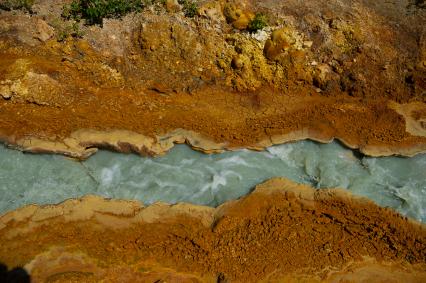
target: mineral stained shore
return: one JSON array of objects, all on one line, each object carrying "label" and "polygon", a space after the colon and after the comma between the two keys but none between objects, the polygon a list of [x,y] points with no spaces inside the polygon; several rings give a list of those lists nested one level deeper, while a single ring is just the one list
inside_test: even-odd
[{"label": "mineral stained shore", "polygon": [[[268,145],[309,138],[323,143],[337,138],[347,146],[372,156],[397,155],[411,156],[426,151],[426,16],[423,1],[318,0],[314,1],[278,0],[252,1],[197,1],[198,9],[194,18],[187,18],[177,1],[160,2],[121,19],[104,19],[102,25],[87,26],[61,17],[62,7],[71,1],[35,0],[31,13],[23,11],[0,11],[0,138],[4,143],[25,151],[58,153],[81,159],[89,157],[99,147],[151,155],[163,154],[176,143],[188,143],[195,149],[209,153],[240,148],[262,149]],[[0,216],[0,262],[10,268],[23,265],[35,282],[105,282],[213,281],[346,281],[425,282],[425,228],[371,202],[348,195],[339,190],[317,191],[278,178],[257,187],[256,191],[244,199],[222,205],[217,209],[187,205],[158,204],[147,207],[132,201],[105,200],[91,197],[46,207],[29,206]],[[247,32],[248,21],[257,13],[267,15],[269,27],[254,33]]]},{"label": "mineral stained shore", "polygon": [[318,190],[283,179],[273,179],[256,187],[255,191],[243,199],[226,203],[217,208],[205,207],[186,204],[169,205],[160,203],[146,207],[135,201],[108,200],[89,196],[79,200],[69,200],[55,206],[28,206],[6,214],[0,218],[0,260],[11,266],[24,266],[35,282],[260,282],[360,282],[424,282],[426,275],[425,253],[426,249],[426,228],[420,224],[413,222],[388,209],[382,208],[365,199],[355,197],[342,190]]},{"label": "mineral stained shore", "polygon": [[[197,149],[209,152],[245,147],[261,149],[268,145],[309,138],[324,142],[337,138],[350,147],[375,156],[396,154],[411,155],[426,151],[426,55],[425,10],[405,1],[382,3],[375,1],[198,1],[198,16],[188,19],[182,12],[157,4],[146,8],[141,13],[128,15],[121,19],[104,19],[102,26],[86,26],[61,18],[62,8],[68,1],[39,0],[32,7],[33,15],[17,11],[0,13],[0,137],[6,143],[28,151],[49,151],[84,158],[94,152],[96,147],[112,147],[117,150],[154,154],[164,153],[170,146],[162,147],[162,140],[190,143]],[[256,33],[245,32],[244,20],[255,13],[268,15],[269,27]],[[126,130],[132,137],[108,138],[108,132]]]}]

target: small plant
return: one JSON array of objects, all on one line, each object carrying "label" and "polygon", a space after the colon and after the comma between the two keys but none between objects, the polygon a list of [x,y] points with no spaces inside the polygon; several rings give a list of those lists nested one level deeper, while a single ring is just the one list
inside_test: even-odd
[{"label": "small plant", "polygon": [[182,5],[185,16],[191,18],[195,17],[195,14],[196,16],[198,10],[198,6],[196,2],[189,0],[178,0],[178,2],[181,6]]},{"label": "small plant", "polygon": [[59,28],[57,29],[59,30],[57,35],[56,37],[59,42],[61,42],[65,40],[70,37],[77,38],[82,38],[84,35],[84,33],[77,22],[75,22],[70,25],[66,25],[65,27]]},{"label": "small plant", "polygon": [[151,1],[131,0],[74,0],[71,4],[64,7],[62,15],[68,19],[73,19],[79,21],[82,19],[85,19],[88,25],[98,24],[102,25],[104,18],[119,18],[130,12],[138,12],[142,10],[145,6],[145,2],[149,2]]},{"label": "small plant", "polygon": [[34,0],[0,0],[0,9],[9,11],[12,10],[25,10],[29,12],[32,12],[31,8],[34,3]]},{"label": "small plant", "polygon": [[254,19],[251,21],[250,22],[248,26],[248,30],[251,32],[256,32],[268,26],[267,18],[264,14],[260,13],[257,13]]}]

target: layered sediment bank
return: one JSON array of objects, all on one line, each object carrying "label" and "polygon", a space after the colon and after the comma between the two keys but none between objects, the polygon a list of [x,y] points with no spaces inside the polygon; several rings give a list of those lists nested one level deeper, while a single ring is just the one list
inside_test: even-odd
[{"label": "layered sediment bank", "polygon": [[[19,11],[1,11],[0,49],[0,137],[5,143],[29,151],[55,152],[84,159],[100,147],[109,147],[119,151],[132,151],[153,155],[162,154],[175,143],[187,142],[196,149],[208,152],[246,148],[262,149],[270,145],[305,139],[328,142],[336,138],[350,147],[372,156],[404,155],[409,156],[426,151],[426,38],[422,24],[426,18],[424,10],[403,1],[396,6],[368,1],[314,1],[307,3],[296,1],[200,1],[195,19],[186,17],[184,13],[157,4],[138,13],[125,16],[122,20],[105,18],[102,26],[86,26],[60,16],[66,1],[41,0],[34,4],[32,15]],[[249,33],[233,15],[250,15],[260,12],[269,17],[269,27]],[[72,33],[66,38],[62,33],[77,25],[82,35]]]},{"label": "layered sediment bank", "polygon": [[35,282],[65,282],[76,280],[87,282],[102,280],[120,280],[137,282],[163,280],[186,282],[248,281],[252,282],[281,280],[291,282],[301,280],[330,282],[366,278],[378,281],[389,280],[409,282],[420,282],[426,279],[424,258],[426,231],[424,226],[407,219],[388,209],[379,207],[367,199],[356,197],[340,189],[317,190],[282,179],[273,179],[256,187],[254,192],[240,200],[226,203],[217,208],[181,204],[171,205],[160,203],[145,207],[137,201],[108,200],[89,196],[81,199],[69,200],[58,205],[40,206],[31,205],[6,214],[0,217],[0,261],[10,266],[24,266]]},{"label": "layered sediment bank", "polygon": [[[21,127],[12,131],[3,131],[2,139],[5,144],[24,151],[38,153],[56,153],[79,159],[86,159],[100,148],[105,149],[110,149],[120,152],[135,152],[143,155],[154,156],[163,155],[172,148],[175,144],[186,143],[194,149],[207,153],[216,153],[244,148],[263,150],[267,147],[278,144],[308,139],[323,143],[328,143],[336,139],[340,141],[349,148],[358,150],[365,155],[374,156],[388,156],[392,155],[411,156],[426,152],[426,137],[425,118],[417,113],[426,113],[426,105],[422,103],[401,104],[391,103],[389,108],[383,109],[396,118],[398,122],[388,117],[381,117],[380,131],[387,131],[386,136],[382,133],[379,140],[371,142],[368,137],[372,135],[378,137],[376,132],[370,128],[371,121],[362,119],[367,115],[368,108],[361,111],[356,115],[351,115],[351,120],[359,120],[355,125],[351,121],[343,122],[344,117],[335,117],[333,121],[340,121],[341,129],[325,121],[318,120],[315,127],[305,125],[313,116],[306,116],[306,120],[297,125],[292,120],[287,123],[280,117],[273,121],[281,123],[284,128],[278,127],[273,135],[268,134],[269,130],[259,133],[263,125],[257,124],[258,128],[252,128],[252,125],[247,125],[253,131],[238,132],[241,128],[233,128],[230,132],[222,131],[220,124],[225,121],[210,119],[208,124],[204,125],[193,119],[191,129],[196,128],[201,134],[192,130],[174,129],[169,132],[157,135],[154,133],[161,131],[162,125],[157,129],[138,129],[145,134],[126,130],[126,116],[121,120],[117,121],[116,127],[122,127],[122,130],[108,129],[101,130],[87,129],[81,129],[70,133],[66,138],[53,138],[48,135],[57,136],[53,131],[42,139],[32,126],[31,134],[24,134]],[[227,134],[239,135],[239,141],[223,138]],[[58,130],[67,132],[68,124],[64,123]],[[94,121],[87,115],[84,123]],[[239,123],[238,118],[234,117],[231,123]],[[133,131],[137,124],[132,124],[131,128]],[[345,112],[341,104],[339,110]],[[356,107],[353,103],[347,108]],[[291,114],[285,120],[291,119]],[[216,138],[219,133],[222,138]],[[185,117],[178,117],[179,121]],[[216,128],[217,132],[210,132]],[[395,134],[397,138],[392,138]]]}]

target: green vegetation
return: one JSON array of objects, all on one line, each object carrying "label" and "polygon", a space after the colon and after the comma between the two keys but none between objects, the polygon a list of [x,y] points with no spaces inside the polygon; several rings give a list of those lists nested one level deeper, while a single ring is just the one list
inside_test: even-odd
[{"label": "green vegetation", "polygon": [[[119,18],[131,12],[139,12],[144,8],[148,6],[158,4],[163,5],[167,2],[164,0],[74,0],[68,5],[64,6],[62,15],[64,18],[71,19],[78,21],[84,19],[86,24],[90,25],[97,24],[102,25],[104,18]],[[184,13],[186,17],[193,17],[197,14],[198,6],[193,0],[178,0],[178,2],[183,8]]]},{"label": "green vegetation", "polygon": [[65,18],[77,20],[85,19],[87,24],[91,25],[96,24],[102,25],[104,18],[118,18],[123,16],[128,13],[133,12],[138,12],[142,10],[145,6],[145,1],[137,0],[75,0],[69,5],[64,7],[63,11],[63,15]]},{"label": "green vegetation", "polygon": [[198,10],[198,6],[196,2],[189,0],[178,0],[178,3],[183,6],[183,11],[186,17],[192,18],[196,15]]},{"label": "green vegetation", "polygon": [[59,30],[56,37],[58,41],[63,41],[70,37],[78,38],[82,38],[84,34],[80,27],[78,23],[75,22],[70,25],[66,25],[65,27],[59,28]]},{"label": "green vegetation", "polygon": [[69,38],[71,37],[76,38],[82,38],[84,34],[83,30],[81,29],[82,23],[79,23],[75,21],[64,21],[60,18],[56,18],[51,21],[51,26],[55,29],[56,33],[56,38],[58,42],[64,41]]},{"label": "green vegetation", "polygon": [[251,32],[255,32],[258,30],[265,28],[268,24],[267,18],[264,14],[260,13],[257,13],[254,19],[250,22],[248,26],[248,30]]},{"label": "green vegetation", "polygon": [[0,9],[3,10],[9,10],[7,11],[14,10],[25,10],[29,12],[33,11],[31,9],[31,8],[34,3],[34,0],[0,0]]}]

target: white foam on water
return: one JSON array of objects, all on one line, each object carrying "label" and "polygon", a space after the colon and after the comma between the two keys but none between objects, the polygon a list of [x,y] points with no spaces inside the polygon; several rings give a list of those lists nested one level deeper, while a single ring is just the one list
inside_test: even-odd
[{"label": "white foam on water", "polygon": [[418,215],[417,218],[421,219],[425,219],[426,213],[425,209],[426,207],[426,202],[424,197],[426,194],[426,188],[421,188],[417,191],[412,190],[410,185],[402,187],[396,187],[390,186],[389,189],[393,194],[396,198],[400,199],[400,209],[403,209],[408,212],[412,215]]},{"label": "white foam on water", "polygon": [[288,165],[292,167],[296,167],[296,163],[295,163],[293,158],[291,158],[291,154],[292,154],[294,149],[292,144],[284,144],[286,145],[279,146],[275,146],[267,148],[266,151],[270,153],[271,157],[269,158],[273,158],[277,157],[288,164]]},{"label": "white foam on water", "polygon": [[121,175],[120,172],[120,168],[118,164],[117,164],[109,168],[103,168],[101,172],[101,185],[104,186],[109,186],[113,185],[114,180],[115,180],[119,179]]},{"label": "white foam on water", "polygon": [[256,166],[256,164],[249,164],[242,158],[244,157],[236,156],[230,156],[232,157],[225,158],[217,161],[217,164],[225,167],[242,166],[251,167],[255,168]]}]

